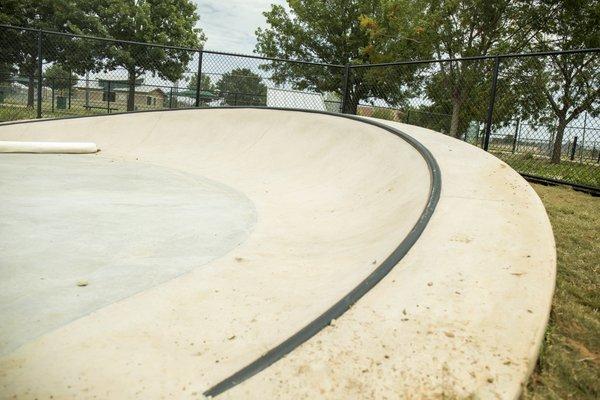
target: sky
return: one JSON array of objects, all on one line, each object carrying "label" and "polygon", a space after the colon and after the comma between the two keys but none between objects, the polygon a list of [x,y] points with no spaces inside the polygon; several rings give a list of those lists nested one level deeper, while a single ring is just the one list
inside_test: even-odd
[{"label": "sky", "polygon": [[197,4],[200,17],[199,25],[203,30],[208,39],[204,49],[238,53],[252,53],[256,42],[255,35],[255,30],[266,25],[265,19],[262,13],[270,9],[270,4],[286,4],[285,0],[192,0]]}]

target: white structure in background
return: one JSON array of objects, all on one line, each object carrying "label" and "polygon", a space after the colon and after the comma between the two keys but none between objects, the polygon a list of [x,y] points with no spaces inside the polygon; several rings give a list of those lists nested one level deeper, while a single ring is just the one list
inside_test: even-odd
[{"label": "white structure in background", "polygon": [[324,98],[322,94],[313,92],[305,92],[285,89],[267,88],[267,107],[290,108],[300,108],[308,110],[327,111]]}]

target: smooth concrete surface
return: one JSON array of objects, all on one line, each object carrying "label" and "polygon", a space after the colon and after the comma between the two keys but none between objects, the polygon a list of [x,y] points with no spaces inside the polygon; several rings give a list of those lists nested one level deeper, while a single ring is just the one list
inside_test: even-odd
[{"label": "smooth concrete surface", "polygon": [[[165,168],[223,184],[245,195],[256,208],[256,223],[248,238],[225,255],[177,277],[103,307],[28,342],[0,358],[0,387],[5,397],[104,398],[194,398],[302,328],[360,282],[400,243],[418,219],[429,194],[430,176],[423,158],[405,141],[380,128],[347,119],[325,115],[273,110],[218,109],[144,113],[0,126],[0,140],[95,141],[102,149],[95,159],[140,164],[140,168]],[[218,397],[227,398],[436,398],[444,397],[516,398],[535,361],[547,319],[554,284],[555,252],[551,228],[540,199],[520,176],[496,158],[460,141],[417,127],[390,123],[420,141],[434,154],[442,170],[442,197],[432,218],[418,242],[388,276],[339,319],[274,365]],[[0,168],[4,168],[6,155],[0,155]]]},{"label": "smooth concrete surface", "polygon": [[83,142],[50,142],[52,141],[40,142],[14,141],[0,141],[0,153],[33,153],[50,154],[55,153],[78,154],[82,154],[95,153],[99,151],[95,143]]},{"label": "smooth concrete surface", "polygon": [[45,333],[121,299],[174,278],[224,255],[247,238],[256,220],[254,207],[246,197],[230,188],[212,181],[160,167],[79,155],[2,155],[0,174],[0,230],[2,237],[0,246],[0,355],[9,353],[17,347]]}]

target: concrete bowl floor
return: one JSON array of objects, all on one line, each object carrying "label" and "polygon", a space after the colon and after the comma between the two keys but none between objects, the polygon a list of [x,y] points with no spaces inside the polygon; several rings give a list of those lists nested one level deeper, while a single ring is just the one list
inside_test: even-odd
[{"label": "concrete bowl floor", "polygon": [[359,119],[315,113],[251,108],[166,111],[0,125],[0,140],[95,142],[102,152],[92,155],[54,155],[0,154],[0,202],[9,206],[0,212],[0,274],[2,279],[0,317],[13,323],[1,329],[4,351],[0,358],[0,387],[3,397],[48,398],[194,398],[246,367],[306,327],[378,269],[421,220],[433,190],[430,164],[409,141],[417,141],[435,156],[441,172],[442,186],[438,204],[419,238],[389,273],[340,317],[263,370],[220,394],[218,398],[245,399],[318,398],[516,398],[535,362],[549,313],[554,284],[555,250],[551,227],[541,202],[528,183],[502,161],[466,143],[423,128],[385,121],[405,137]]},{"label": "concrete bowl floor", "polygon": [[32,339],[109,304],[176,277],[227,253],[246,239],[254,225],[256,217],[253,205],[243,194],[216,182],[156,166],[75,155],[5,155],[0,155],[0,204],[2,238],[0,245],[0,354],[5,354]]}]

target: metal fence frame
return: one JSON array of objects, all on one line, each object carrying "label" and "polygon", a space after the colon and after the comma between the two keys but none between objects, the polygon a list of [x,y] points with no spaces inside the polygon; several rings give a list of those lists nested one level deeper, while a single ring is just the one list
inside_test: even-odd
[{"label": "metal fence frame", "polygon": [[[343,70],[343,78],[341,84],[341,97],[340,112],[350,114],[348,103],[350,82],[356,70],[386,67],[394,67],[429,64],[486,60],[493,61],[493,67],[483,137],[481,146],[483,150],[489,151],[496,102],[497,86],[501,60],[513,58],[557,56],[573,54],[600,53],[600,48],[594,48],[539,52],[523,53],[514,53],[480,56],[438,59],[401,61],[375,64],[331,64],[308,61],[286,59],[208,50],[201,48],[192,48],[114,39],[109,38],[75,34],[0,24],[0,29],[4,29],[31,32],[37,34],[37,87],[36,118],[43,118],[43,112],[42,106],[44,39],[44,35],[53,35],[119,44],[187,51],[198,54],[196,73],[196,96],[193,107],[201,107],[201,77],[203,73],[203,60],[205,54],[284,63],[290,63],[302,65],[339,68]],[[594,187],[567,181],[522,173],[523,177],[540,182],[566,184],[578,189],[587,191],[593,194],[600,194],[600,187]],[[573,160],[577,141],[576,136],[572,148]],[[110,113],[110,103],[107,111]]]}]

